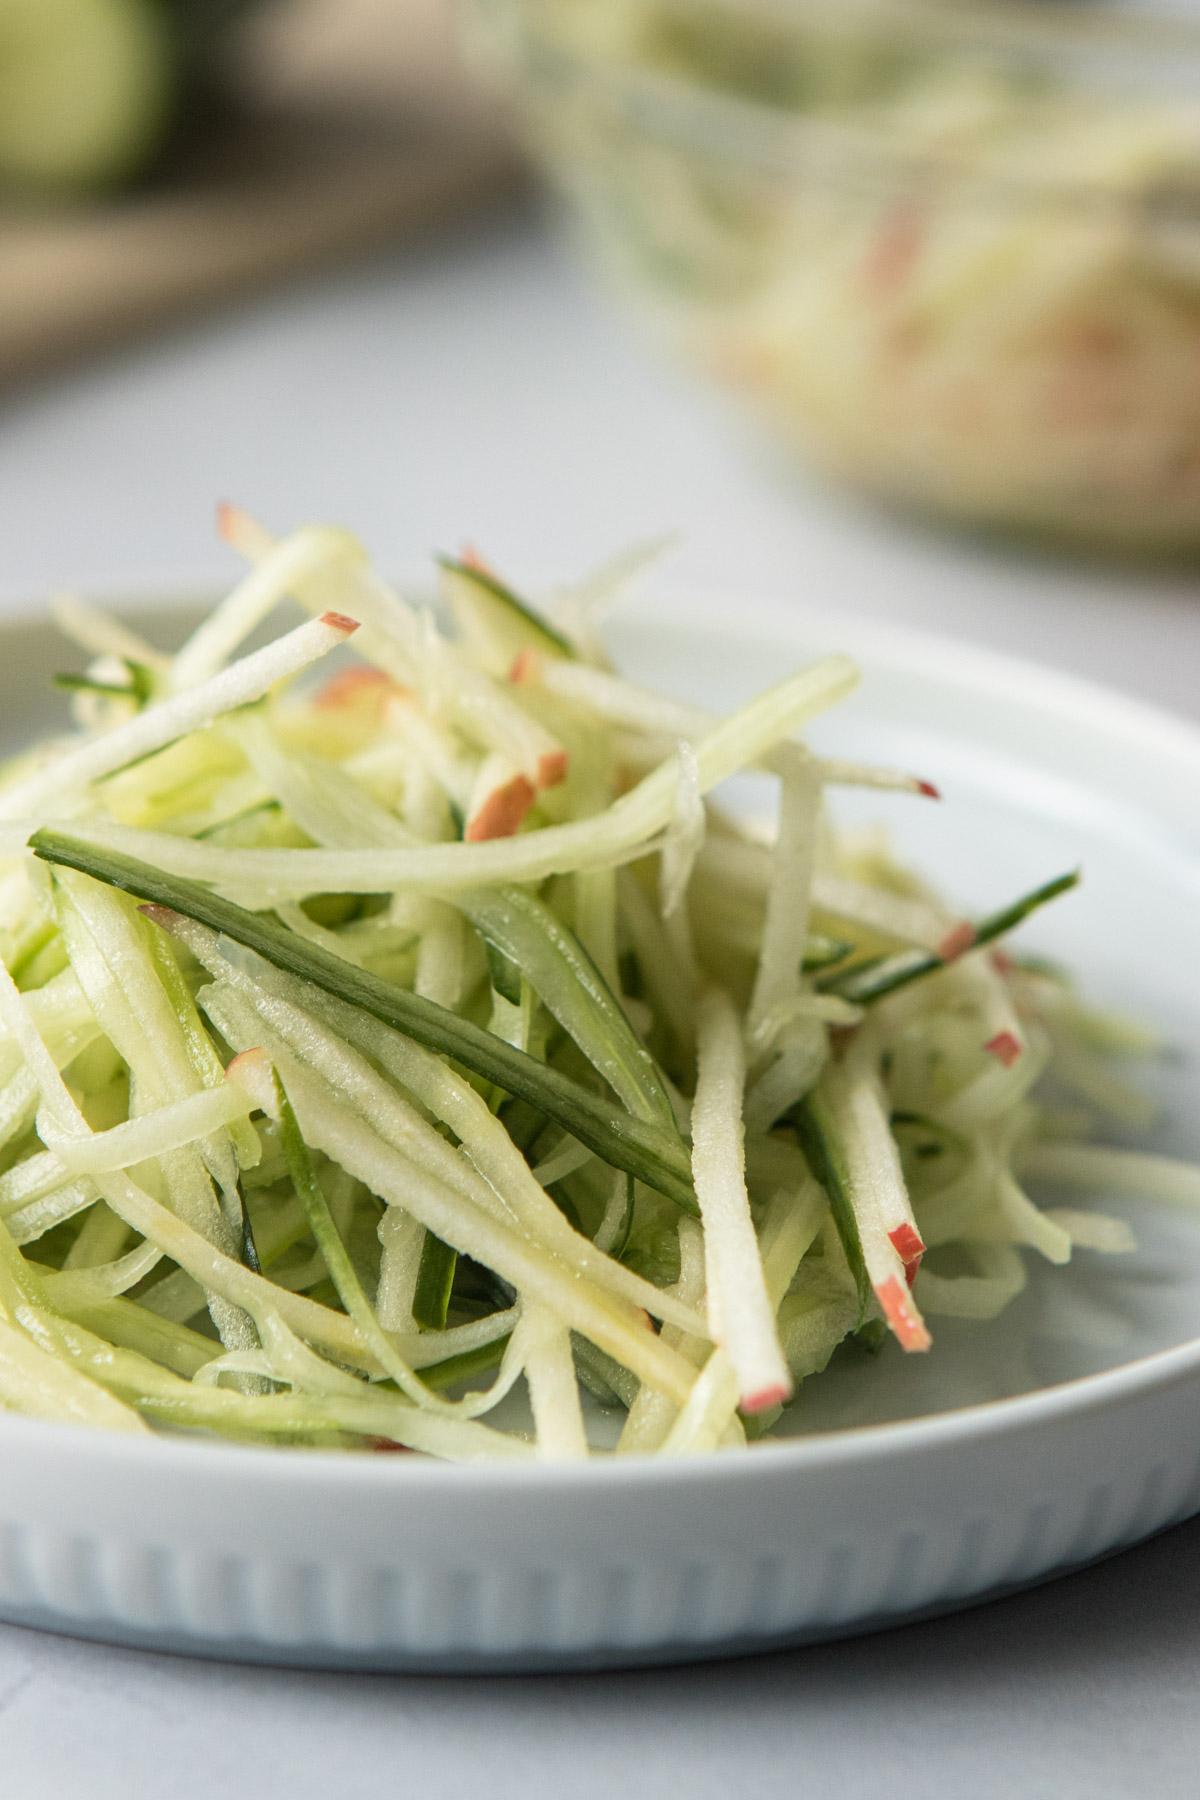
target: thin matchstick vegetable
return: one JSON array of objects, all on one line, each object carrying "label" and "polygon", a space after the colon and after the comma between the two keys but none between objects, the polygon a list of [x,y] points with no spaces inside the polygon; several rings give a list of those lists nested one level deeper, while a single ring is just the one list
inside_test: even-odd
[{"label": "thin matchstick vegetable", "polygon": [[[347,536],[342,561],[335,567],[320,562],[295,587],[295,598],[315,612],[350,605],[364,624],[360,652],[398,682],[428,690],[436,711],[447,713],[471,740],[513,762],[537,789],[560,783],[566,772],[567,756],[558,740],[512,700],[491,678],[437,633],[428,617],[415,611],[371,570],[359,545]],[[222,515],[227,534],[254,562],[271,555],[275,540],[252,520],[231,507]]]},{"label": "thin matchstick vegetable", "polygon": [[[41,1133],[48,1143],[49,1158],[62,1171],[76,1176],[132,1167],[162,1152],[198,1142],[217,1130],[247,1116],[251,1104],[236,1087],[226,1085],[220,1088],[204,1089],[151,1112],[145,1113],[81,1140],[60,1134],[48,1120],[42,1124]],[[50,1191],[50,1181],[44,1191]]]},{"label": "thin matchstick vegetable", "polygon": [[726,1351],[737,1382],[742,1410],[750,1414],[767,1410],[790,1397],[792,1384],[777,1336],[746,1190],[742,1114],[742,1099],[745,1073],[740,1020],[731,999],[713,986],[700,995],[698,1027],[698,1079],[692,1112],[694,1180],[704,1234],[711,1334]]},{"label": "thin matchstick vegetable", "polygon": [[82,788],[204,726],[222,714],[262,697],[275,684],[292,676],[340,645],[357,629],[357,621],[328,611],[199,687],[148,708],[110,732],[90,740],[0,792],[0,818],[12,819],[37,813]]},{"label": "thin matchstick vegetable", "polygon": [[453,1013],[382,982],[259,915],[252,914],[192,883],[168,876],[143,864],[58,832],[41,831],[31,841],[31,848],[46,861],[77,869],[132,894],[195,919],[256,951],[270,962],[309,981],[432,1048],[450,1056],[550,1115],[603,1158],[656,1186],[685,1208],[695,1204],[686,1172],[686,1152],[663,1133],[621,1111],[548,1066],[539,1063]]},{"label": "thin matchstick vegetable", "polygon": [[879,1083],[861,1064],[847,1068],[832,1064],[815,1090],[797,1109],[794,1121],[814,1175],[825,1187],[862,1307],[868,1287],[873,1291],[888,1326],[906,1351],[928,1350],[932,1341],[908,1288],[925,1249],[914,1222]]},{"label": "thin matchstick vegetable", "polygon": [[[677,758],[672,757],[611,805],[605,813],[509,838],[466,844],[428,844],[398,849],[373,849],[369,854],[302,849],[230,851],[166,834],[95,824],[86,829],[92,843],[131,855],[149,851],[161,870],[245,890],[253,884],[269,902],[326,891],[372,893],[398,887],[443,892],[500,881],[536,881],[578,869],[609,866],[649,849],[670,820],[678,784]],[[766,691],[695,746],[700,787],[704,793],[735,773],[806,720],[845,697],[858,682],[858,672],[848,658],[832,657]]]},{"label": "thin matchstick vegetable", "polygon": [[1039,886],[1001,910],[956,933],[952,940],[944,941],[936,953],[909,952],[817,978],[822,991],[835,993],[860,1005],[867,1005],[942,969],[964,955],[1007,934],[1043,906],[1076,887],[1081,879],[1079,871],[1071,871]]},{"label": "thin matchstick vegetable", "polygon": [[[612,669],[582,590],[547,624],[473,555],[440,568],[453,634],[387,586],[348,532],[308,527],[278,542],[235,507],[222,509],[222,531],[253,567],[172,658],[88,607],[64,615],[91,664],[69,684],[72,731],[0,769],[0,1405],[40,1417],[367,1451],[400,1447],[456,1461],[583,1459],[603,1432],[621,1455],[732,1453],[775,1431],[781,1409],[850,1336],[928,1350],[927,1318],[991,1319],[1022,1291],[1029,1252],[1056,1264],[1131,1247],[1127,1223],[1072,1204],[1085,1186],[1139,1202],[1200,1204],[1200,1174],[1162,1158],[1098,1148],[1102,1123],[1137,1124],[1146,1104],[1106,1059],[1146,1047],[1146,1031],[1092,1012],[1056,966],[1009,958],[996,941],[1078,880],[1065,874],[971,925],[873,832],[840,828],[837,786],[933,796],[930,783],[862,761],[818,756],[796,734],[855,688],[857,668],[839,655],[799,670],[725,718],[636,687]],[[243,647],[284,597],[315,616],[262,651]],[[333,677],[295,679],[348,635],[363,620]],[[844,1380],[886,1380],[883,1362],[846,1361]],[[1043,1185],[1071,1204],[1043,1209]]]},{"label": "thin matchstick vegetable", "polygon": [[[244,1078],[265,1109],[277,1113],[290,1178],[304,1208],[313,1235],[339,1297],[377,1362],[415,1404],[447,1417],[471,1417],[497,1403],[516,1376],[516,1368],[510,1368],[508,1385],[503,1376],[484,1395],[475,1395],[458,1402],[448,1402],[433,1393],[398,1352],[380,1326],[345,1247],[316,1174],[313,1162],[277,1070],[272,1070],[268,1077],[262,1063],[250,1059],[243,1063]],[[266,1079],[271,1081],[271,1094],[266,1093]]]},{"label": "thin matchstick vegetable", "polygon": [[[229,1043],[275,1045],[302,1058],[395,1148],[506,1225],[514,1224],[582,1276],[614,1292],[642,1311],[702,1334],[703,1322],[641,1276],[599,1251],[611,1249],[582,1235],[540,1187],[503,1126],[471,1085],[437,1058],[386,1027],[228,945],[196,923],[178,919],[169,928],[219,980],[200,994],[204,1008]],[[443,1132],[457,1136],[462,1154],[456,1155]]]},{"label": "thin matchstick vegetable", "polygon": [[[605,670],[540,654],[536,645],[520,648],[507,667],[511,682],[540,689],[573,706],[587,708],[609,725],[637,732],[648,742],[651,760],[657,760],[678,739],[695,741],[705,736],[717,722],[716,715],[642,689]],[[898,792],[938,799],[939,790],[928,780],[889,768],[839,758],[817,757],[802,752],[802,759],[819,783]],[[797,746],[785,746],[765,754],[762,765],[780,774],[795,763]]]}]

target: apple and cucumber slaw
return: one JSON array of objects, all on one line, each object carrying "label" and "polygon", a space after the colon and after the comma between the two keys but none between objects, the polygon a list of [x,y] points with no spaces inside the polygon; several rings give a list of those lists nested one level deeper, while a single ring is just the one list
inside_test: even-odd
[{"label": "apple and cucumber slaw", "polygon": [[[724,718],[626,681],[602,651],[597,620],[638,564],[634,556],[537,613],[473,555],[440,563],[441,614],[403,599],[345,531],[310,526],[278,540],[240,510],[223,508],[221,530],[249,566],[174,656],[82,601],[60,602],[58,622],[87,657],[84,672],[64,675],[73,726],[6,765],[0,786],[0,1405],[13,1412],[134,1432],[171,1429],[298,1446],[412,1450],[455,1461],[692,1453],[762,1441],[838,1352],[875,1380],[883,1356],[929,1351],[938,1317],[990,1318],[1022,1291],[1028,1257],[1129,1249],[1129,1226],[1086,1205],[1099,1191],[1195,1200],[1200,1176],[1180,1163],[1096,1143],[1096,1127],[1138,1123],[1145,1105],[1113,1062],[1150,1047],[1138,1028],[1083,1005],[1064,974],[1009,947],[1008,933],[1075,884],[1069,871],[968,921],[870,835],[835,831],[824,802],[833,786],[867,787],[896,812],[937,799],[925,778],[814,754],[801,733],[855,688],[859,671],[839,654],[798,669]],[[755,778],[772,823],[734,808],[717,790],[733,776]],[[258,649],[246,647],[285,604],[305,616]]]}]

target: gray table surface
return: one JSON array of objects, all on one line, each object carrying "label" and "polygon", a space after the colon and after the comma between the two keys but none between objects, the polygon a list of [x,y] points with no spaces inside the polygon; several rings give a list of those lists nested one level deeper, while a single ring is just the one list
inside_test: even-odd
[{"label": "gray table surface", "polygon": [[[1065,665],[1196,717],[1200,611],[1194,580],[1069,567],[947,540],[805,484],[764,450],[735,416],[670,370],[594,295],[533,214],[518,210],[473,233],[437,240],[129,352],[12,399],[0,415],[0,606],[15,607],[57,585],[110,590],[227,579],[233,566],[211,534],[213,500],[236,497],[278,528],[319,516],[353,525],[384,564],[409,568],[432,548],[475,542],[503,568],[568,578],[633,539],[677,527],[685,534],[670,578],[797,599],[837,614],[884,616]],[[0,1792],[35,1800],[103,1800],[143,1792],[190,1800],[232,1789],[251,1796],[486,1795],[765,1796],[817,1793],[1050,1797],[1195,1796],[1200,1745],[1200,1524],[1189,1524],[1084,1574],[976,1611],[843,1645],[697,1668],[625,1675],[487,1680],[347,1677],[242,1669],[115,1651],[0,1627]]]}]

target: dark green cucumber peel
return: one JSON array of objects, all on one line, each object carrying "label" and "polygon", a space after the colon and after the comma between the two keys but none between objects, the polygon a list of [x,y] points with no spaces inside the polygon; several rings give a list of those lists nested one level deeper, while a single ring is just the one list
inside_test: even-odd
[{"label": "dark green cucumber peel", "polygon": [[[280,1116],[281,1136],[290,1178],[304,1209],[314,1241],[329,1270],[332,1287],[346,1314],[364,1328],[362,1288],[317,1176],[314,1162],[277,1071],[274,1080]],[[444,1327],[458,1254],[427,1231],[418,1276],[418,1294],[424,1276],[428,1284],[421,1304],[429,1303],[430,1317],[422,1321],[414,1301],[414,1315],[423,1328],[438,1329]],[[508,1336],[495,1343],[446,1359],[420,1374],[420,1380],[427,1386],[442,1388],[453,1386],[470,1374],[491,1369],[501,1358]],[[429,1257],[429,1274],[425,1276],[427,1253]],[[440,1316],[433,1316],[433,1308],[440,1307]]]},{"label": "dark green cucumber peel", "polygon": [[892,1111],[890,1121],[894,1135],[903,1148],[904,1141],[899,1134],[905,1132],[912,1132],[915,1154],[921,1158],[949,1151],[964,1154],[969,1147],[962,1135],[927,1114],[905,1110]]},{"label": "dark green cucumber peel", "polygon": [[851,941],[831,938],[822,934],[810,934],[806,942],[802,965],[802,973],[815,973],[826,970],[850,957],[855,947]]},{"label": "dark green cucumber peel", "polygon": [[[849,1173],[839,1134],[818,1086],[787,1113],[786,1121],[793,1127],[813,1177],[820,1182],[828,1198],[835,1227],[853,1277],[862,1314],[866,1310],[871,1292],[852,1204]],[[948,966],[955,959],[915,951],[872,960],[846,972],[817,978],[817,988],[866,1005],[920,978]],[[959,954],[986,944],[1007,933],[1036,910],[1079,884],[1079,871],[1072,871],[1045,883],[977,923]],[[910,1123],[909,1115],[899,1114],[893,1124]],[[912,1115],[911,1123],[924,1123]]]},{"label": "dark green cucumber peel", "polygon": [[281,1141],[292,1186],[303,1207],[313,1239],[325,1263],[335,1293],[347,1315],[353,1317],[359,1284],[351,1260],[320,1184],[309,1148],[303,1136],[289,1099],[278,1074],[274,1071],[274,1085],[279,1112]]},{"label": "dark green cucumber peel", "polygon": [[861,1322],[871,1297],[871,1289],[852,1203],[850,1178],[839,1134],[818,1086],[785,1116],[794,1129],[811,1173],[826,1193],[835,1226],[856,1288]]},{"label": "dark green cucumber peel", "polygon": [[520,626],[544,641],[547,649],[562,657],[574,659],[576,652],[568,639],[494,575],[476,566],[445,555],[437,555],[436,562],[446,571],[471,583],[493,602],[513,615]]},{"label": "dark green cucumber peel", "polygon": [[1052,879],[977,923],[970,938],[952,955],[946,956],[915,950],[872,959],[842,973],[833,973],[817,978],[816,985],[820,991],[837,995],[856,1004],[867,1005],[950,965],[958,956],[985,945],[1006,934],[1043,906],[1077,886],[1081,878],[1079,870],[1074,870]]},{"label": "dark green cucumber peel", "polygon": [[621,1260],[628,1246],[633,1226],[636,1197],[636,1184],[633,1176],[627,1176],[625,1184],[625,1203],[620,1224],[609,1253],[615,1260]]},{"label": "dark green cucumber peel", "polygon": [[489,1343],[458,1354],[420,1370],[420,1376],[426,1386],[439,1392],[454,1388],[471,1376],[491,1372],[498,1368],[509,1343],[511,1334],[507,1334]]},{"label": "dark green cucumber peel", "polygon": [[486,943],[493,983],[506,998],[514,997],[499,981],[509,970],[524,978],[588,1060],[615,1090],[622,1102],[644,1120],[677,1135],[673,1109],[658,1067],[630,1025],[624,1012],[584,945],[540,900],[520,887],[507,886],[467,894],[455,901]]},{"label": "dark green cucumber peel", "polygon": [[550,1117],[609,1164],[639,1178],[695,1216],[698,1210],[691,1182],[688,1149],[678,1134],[636,1118],[615,1103],[511,1046],[493,1034],[430,1001],[393,986],[296,935],[274,919],[247,911],[196,882],[166,874],[143,862],[48,828],[30,838],[30,847],[43,861],[76,869],[145,901],[150,901],[203,924],[254,951],[279,968],[364,1011],[428,1049],[451,1058]]},{"label": "dark green cucumber peel", "polygon": [[135,701],[140,708],[153,696],[152,677],[143,665],[127,662],[131,678],[126,682],[107,681],[83,674],[68,672],[57,673],[52,678],[52,685],[62,691],[70,693],[88,693],[107,698],[118,698]]},{"label": "dark green cucumber peel", "polygon": [[431,1231],[426,1230],[422,1246],[412,1303],[413,1319],[421,1330],[445,1329],[459,1253]]},{"label": "dark green cucumber peel", "polygon": [[882,1349],[887,1341],[889,1334],[888,1326],[884,1320],[878,1318],[865,1321],[849,1334],[852,1341],[861,1349],[871,1355],[877,1355]]},{"label": "dark green cucumber peel", "polygon": [[241,1206],[241,1258],[245,1267],[255,1274],[262,1275],[262,1264],[254,1234],[252,1222],[240,1180],[238,1186],[238,1195]]},{"label": "dark green cucumber peel", "polygon": [[[628,1409],[628,1398],[622,1398],[619,1388],[624,1386],[628,1394],[629,1379],[619,1365],[607,1354],[576,1333],[571,1333],[571,1344],[577,1376],[581,1383],[599,1404],[609,1410]],[[633,1377],[633,1386],[638,1385]]]},{"label": "dark green cucumber peel", "polygon": [[482,933],[491,984],[497,994],[511,1005],[519,1006],[521,1002],[521,970],[517,964],[485,934]]},{"label": "dark green cucumber peel", "polygon": [[227,818],[199,830],[194,834],[197,841],[206,841],[211,839],[223,830],[229,829],[249,819],[263,814],[272,813],[278,814],[283,812],[279,802],[272,799],[256,803]]}]

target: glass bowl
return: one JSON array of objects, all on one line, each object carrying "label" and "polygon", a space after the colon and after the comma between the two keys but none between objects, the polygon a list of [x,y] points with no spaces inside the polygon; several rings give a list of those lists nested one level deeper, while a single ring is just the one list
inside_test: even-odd
[{"label": "glass bowl", "polygon": [[732,388],[813,463],[885,498],[976,525],[1015,528],[1111,548],[1170,553],[1200,551],[1200,28],[1184,15],[1066,0],[956,4],[946,0],[710,0],[472,0],[473,39],[518,98],[528,140],[611,273],[691,361]]}]

